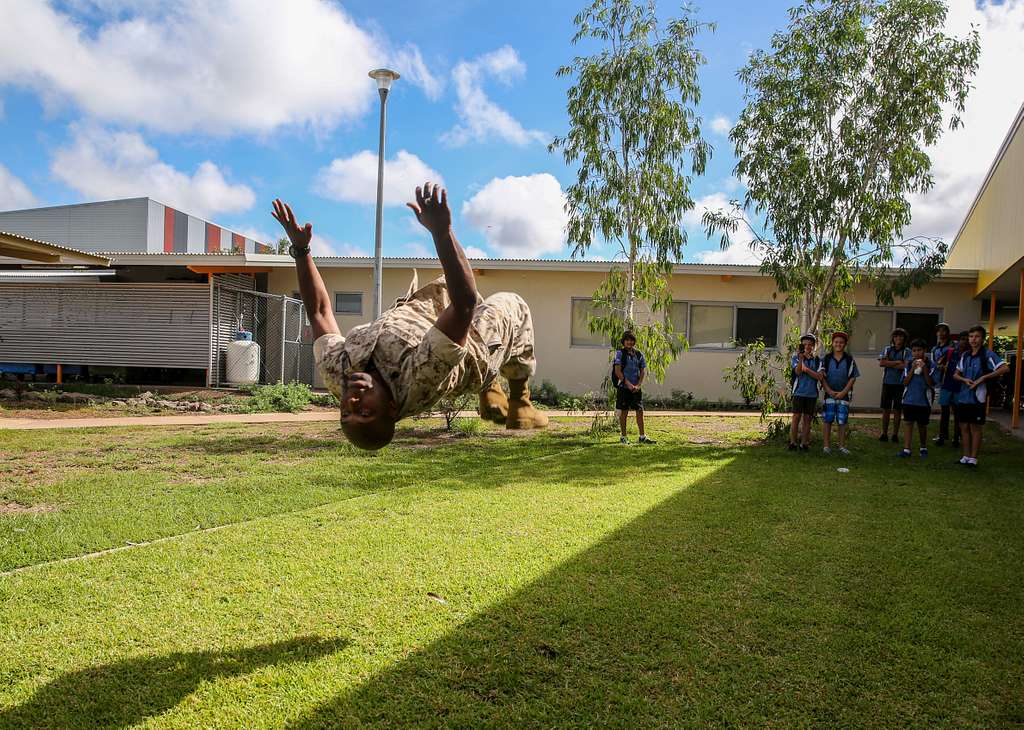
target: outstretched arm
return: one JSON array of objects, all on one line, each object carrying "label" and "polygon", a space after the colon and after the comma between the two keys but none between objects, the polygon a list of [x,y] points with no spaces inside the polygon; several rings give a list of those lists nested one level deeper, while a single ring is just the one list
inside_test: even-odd
[{"label": "outstretched arm", "polygon": [[478,297],[474,275],[467,259],[451,228],[451,217],[446,190],[427,181],[422,188],[416,187],[416,202],[406,204],[412,209],[420,223],[432,234],[435,246],[446,280],[451,302],[438,318],[435,326],[449,338],[461,346],[466,344]]},{"label": "outstretched arm", "polygon": [[300,228],[291,207],[278,199],[273,202],[274,210],[272,214],[284,229],[296,251],[305,251],[304,255],[298,255],[296,259],[296,269],[300,292],[313,332],[313,338],[317,339],[325,334],[339,334],[340,331],[334,315],[330,296],[319,272],[314,263],[309,249],[312,233],[311,223],[307,223]]}]

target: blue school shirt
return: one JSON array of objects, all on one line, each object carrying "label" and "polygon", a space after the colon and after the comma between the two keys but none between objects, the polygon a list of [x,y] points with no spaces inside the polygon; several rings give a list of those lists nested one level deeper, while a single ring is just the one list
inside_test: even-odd
[{"label": "blue school shirt", "polygon": [[646,369],[646,361],[642,353],[634,348],[631,355],[624,358],[622,349],[617,350],[612,364],[622,366],[623,376],[627,381],[635,385],[639,382],[640,371]]},{"label": "blue school shirt", "polygon": [[897,385],[902,384],[903,374],[906,364],[913,360],[910,348],[906,346],[897,350],[894,346],[890,345],[878,355],[878,360],[900,360],[905,364],[898,367],[884,367],[883,384],[890,385]]},{"label": "blue school shirt", "polygon": [[[905,387],[902,403],[908,405],[930,407],[933,394],[933,388],[928,386],[925,373],[934,377],[936,367],[926,360],[921,375],[914,374]],[[913,362],[911,361],[904,370],[904,378],[913,372]]]},{"label": "blue school shirt", "polygon": [[[1003,360],[994,352],[983,347],[975,356],[970,350],[962,354],[956,369],[962,376],[975,381],[986,372],[984,362],[988,365],[987,372],[993,372],[1003,364]],[[978,386],[972,390],[963,384],[957,395],[957,402],[962,404],[985,403],[987,396],[987,382]]]},{"label": "blue school shirt", "polygon": [[[817,398],[819,384],[817,380],[806,373],[802,373],[793,380],[792,394],[796,396],[803,397]],[[820,369],[820,358],[816,356],[810,358],[802,357],[806,366],[816,371]],[[795,374],[800,355],[794,354],[791,359],[791,369]]]},{"label": "blue school shirt", "polygon": [[955,380],[954,376],[959,358],[959,343],[950,342],[942,346],[936,345],[931,352],[931,360],[936,369],[936,375],[940,374],[939,367],[943,360],[947,361],[945,371],[941,373],[942,380],[940,385],[943,390],[948,390],[954,392],[959,390],[960,382]]},{"label": "blue school shirt", "polygon": [[[819,371],[825,375],[825,379],[831,389],[838,392],[845,387],[850,378],[859,378],[860,374],[856,363],[852,356],[847,359],[843,358],[837,361],[831,352],[823,358]],[[847,396],[847,400],[852,400],[853,389],[852,386]]]}]

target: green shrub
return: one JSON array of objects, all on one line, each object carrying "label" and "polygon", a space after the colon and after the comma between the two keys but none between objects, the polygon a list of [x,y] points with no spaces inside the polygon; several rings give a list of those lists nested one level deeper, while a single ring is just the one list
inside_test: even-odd
[{"label": "green shrub", "polygon": [[312,391],[308,385],[298,382],[294,382],[286,384],[262,385],[251,386],[246,410],[250,412],[296,412],[301,410],[310,403],[313,395]]},{"label": "green shrub", "polygon": [[313,405],[321,407],[340,407],[340,401],[334,394],[328,391],[329,392],[315,392],[311,394],[311,399],[310,401]]},{"label": "green shrub", "polygon": [[454,431],[466,436],[478,435],[484,431],[485,424],[481,419],[473,417],[467,418],[456,418],[453,422],[452,427]]}]

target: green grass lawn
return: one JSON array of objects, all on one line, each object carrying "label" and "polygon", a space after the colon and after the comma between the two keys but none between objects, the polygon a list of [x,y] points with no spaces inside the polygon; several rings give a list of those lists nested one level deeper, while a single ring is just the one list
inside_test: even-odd
[{"label": "green grass lawn", "polygon": [[[974,473],[955,466],[950,449],[935,449],[930,461],[896,462],[894,445],[876,443],[874,422],[857,423],[851,459],[792,453],[760,441],[756,418],[652,419],[656,447],[621,447],[614,436],[589,437],[583,423],[562,422],[549,432],[513,437],[492,430],[471,438],[443,438],[419,424],[382,455],[359,454],[338,441],[333,424],[0,432],[0,688],[0,727],[116,727],[561,726],[675,727],[700,725],[1001,726],[1024,723],[1024,448],[990,429],[982,467]],[[61,560],[118,547],[127,548],[79,560]]]}]

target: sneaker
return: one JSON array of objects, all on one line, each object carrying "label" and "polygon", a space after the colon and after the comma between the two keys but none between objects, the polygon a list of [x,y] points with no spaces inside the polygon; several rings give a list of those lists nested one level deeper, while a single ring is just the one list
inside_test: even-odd
[{"label": "sneaker", "polygon": [[833,450],[829,447],[823,447],[822,452],[825,455],[831,455]]},{"label": "sneaker", "polygon": [[841,455],[845,456],[849,456],[851,455],[851,451],[845,447],[840,447],[839,452]]},{"label": "sneaker", "polygon": [[788,446],[788,450],[791,451],[797,451],[798,449],[798,445],[794,443],[790,442]]},{"label": "sneaker", "polygon": [[884,433],[882,433],[879,438],[880,443],[881,442],[888,442],[889,438],[888,434]]},{"label": "sneaker", "polygon": [[933,443],[937,446],[942,446],[944,445],[946,440],[942,437],[935,437],[937,438],[933,439]]},{"label": "sneaker", "polygon": [[927,448],[920,448],[919,450],[919,454],[920,458],[927,458],[929,453]]},{"label": "sneaker", "polygon": [[620,443],[623,444],[627,445],[630,443],[627,437],[623,436],[621,437],[620,438]]},{"label": "sneaker", "polygon": [[803,444],[799,446],[799,450],[802,452],[808,452],[809,450],[809,445],[805,444]]},{"label": "sneaker", "polygon": [[657,443],[656,441],[644,435],[639,437],[638,443],[652,445]]},{"label": "sneaker", "polygon": [[962,456],[956,463],[960,465],[966,465],[970,462],[968,462],[968,457]]},{"label": "sneaker", "polygon": [[897,457],[902,458],[908,458],[912,455],[911,454],[910,450],[906,449],[902,449],[899,453],[898,451]]},{"label": "sneaker", "polygon": [[978,468],[978,464],[977,460],[972,460],[967,462],[966,462],[965,466],[974,469]]}]

